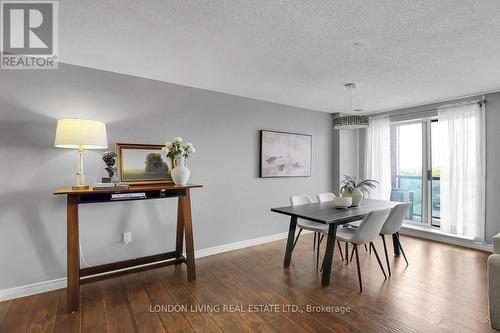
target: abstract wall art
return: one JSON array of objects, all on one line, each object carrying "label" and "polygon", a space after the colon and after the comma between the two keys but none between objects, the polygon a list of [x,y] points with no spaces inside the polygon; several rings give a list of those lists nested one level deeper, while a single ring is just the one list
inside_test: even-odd
[{"label": "abstract wall art", "polygon": [[285,177],[307,177],[311,176],[312,135],[262,130],[261,131],[260,168],[260,178]]}]

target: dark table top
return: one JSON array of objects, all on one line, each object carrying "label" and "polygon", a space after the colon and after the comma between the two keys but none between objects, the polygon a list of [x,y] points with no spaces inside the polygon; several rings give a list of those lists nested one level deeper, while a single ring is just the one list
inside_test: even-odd
[{"label": "dark table top", "polygon": [[362,219],[367,214],[371,211],[394,207],[399,202],[369,199],[363,199],[361,203],[358,207],[340,208],[336,208],[332,202],[317,203],[293,206],[282,207],[276,208],[272,208],[271,211],[290,216],[296,216],[300,218],[315,222],[326,224],[336,223],[341,224],[350,222]]}]

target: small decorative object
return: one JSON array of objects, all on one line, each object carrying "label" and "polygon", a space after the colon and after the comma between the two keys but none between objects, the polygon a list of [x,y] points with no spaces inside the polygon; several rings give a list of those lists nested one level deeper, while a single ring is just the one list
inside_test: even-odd
[{"label": "small decorative object", "polygon": [[191,143],[182,144],[183,140],[181,137],[177,137],[172,141],[167,141],[162,151],[164,155],[167,159],[171,159],[172,163],[170,173],[173,180],[175,184],[180,185],[185,185],[188,180],[190,175],[190,171],[187,167],[187,160],[191,154],[196,151]]},{"label": "small decorative object", "polygon": [[136,144],[116,143],[115,150],[117,156],[119,179],[120,182],[132,185],[137,185],[161,183],[171,183],[172,180],[168,173],[167,161],[163,159],[162,152],[164,145],[144,144]]},{"label": "small decorative object", "polygon": [[312,136],[310,135],[261,130],[260,172],[260,178],[285,177],[307,177],[311,176],[311,166]]},{"label": "small decorative object", "polygon": [[344,179],[341,183],[341,189],[340,189],[342,197],[352,197],[352,206],[359,206],[365,194],[366,194],[372,189],[376,188],[378,181],[370,179],[366,179],[364,180],[358,181],[356,177],[352,177],[344,174]]},{"label": "small decorative object", "polygon": [[351,206],[352,204],[352,198],[350,197],[334,197],[333,200],[335,207],[340,208],[347,208]]},{"label": "small decorative object", "polygon": [[106,149],[108,145],[107,139],[106,126],[104,122],[84,119],[58,119],[54,146],[60,148],[76,149],[78,153],[78,162],[76,174],[76,181],[72,188],[78,190],[89,189],[89,186],[85,184],[85,176],[83,166],[83,157],[85,149]]},{"label": "small decorative object", "polygon": [[118,169],[115,165],[116,163],[117,154],[114,152],[105,152],[102,156],[102,160],[105,162],[106,166],[105,170],[107,171],[108,175],[108,177],[102,177],[102,183],[116,183],[118,179],[116,177]]}]

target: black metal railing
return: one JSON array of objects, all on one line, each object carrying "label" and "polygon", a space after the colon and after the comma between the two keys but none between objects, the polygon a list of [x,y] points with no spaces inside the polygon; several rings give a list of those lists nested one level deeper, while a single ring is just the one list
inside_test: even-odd
[{"label": "black metal railing", "polygon": [[[391,200],[411,202],[411,206],[407,218],[411,220],[421,221],[422,215],[422,176],[396,175],[395,178],[395,186],[392,190],[391,196]],[[436,176],[432,176],[432,216],[433,220],[440,220],[440,177]]]}]

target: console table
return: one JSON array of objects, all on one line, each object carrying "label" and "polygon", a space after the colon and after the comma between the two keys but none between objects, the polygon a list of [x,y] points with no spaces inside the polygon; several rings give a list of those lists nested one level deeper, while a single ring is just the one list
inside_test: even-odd
[{"label": "console table", "polygon": [[[124,274],[176,264],[186,263],[188,280],[192,281],[196,279],[190,197],[190,189],[201,187],[203,185],[186,184],[188,185],[157,184],[153,185],[138,185],[132,186],[128,189],[96,190],[91,189],[85,190],[74,190],[70,188],[62,188],[57,190],[54,195],[67,195],[67,312],[74,312],[79,310],[80,302],[80,285],[107,278],[115,277]],[[176,247],[174,251],[85,268],[80,268],[79,229],[78,209],[80,204],[100,203],[107,202],[158,199],[161,198],[178,198],[178,203],[176,237]],[[112,195],[118,193],[145,193],[144,197],[131,199],[127,198],[113,199]],[[186,246],[186,258],[183,254],[184,233]]]}]

